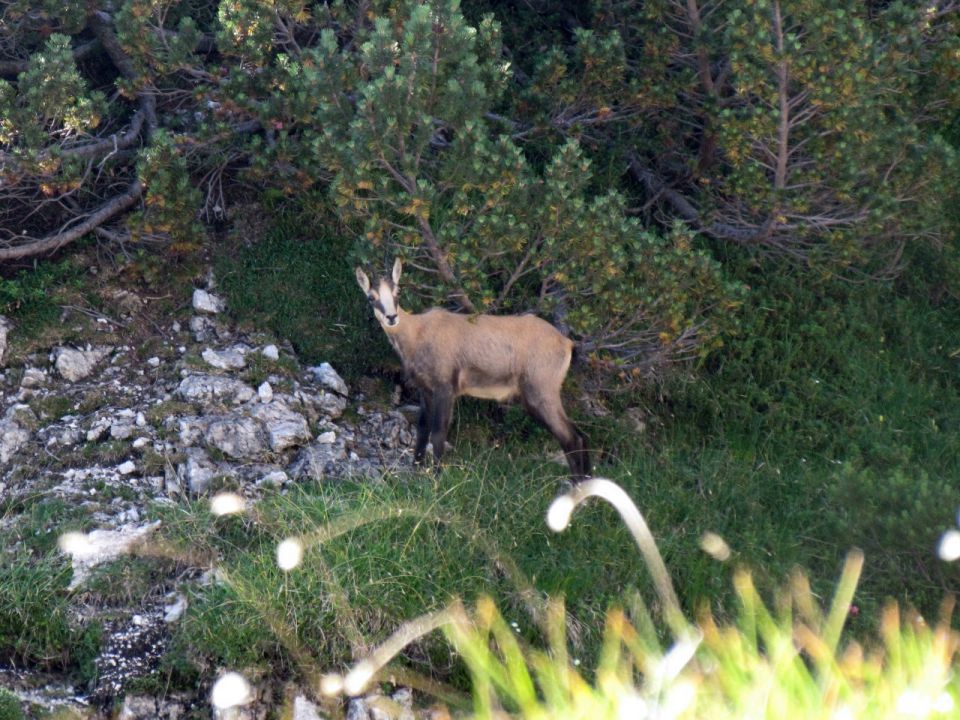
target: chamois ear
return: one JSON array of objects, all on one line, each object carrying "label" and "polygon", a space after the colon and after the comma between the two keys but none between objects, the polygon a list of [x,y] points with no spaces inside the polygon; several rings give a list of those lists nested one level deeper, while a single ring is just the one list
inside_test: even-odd
[{"label": "chamois ear", "polygon": [[368,293],[370,289],[370,281],[368,277],[363,270],[359,266],[355,270],[355,275],[359,286],[360,286],[364,293]]},{"label": "chamois ear", "polygon": [[394,286],[398,286],[402,270],[402,263],[400,258],[396,258],[393,266],[392,273],[392,278]]}]

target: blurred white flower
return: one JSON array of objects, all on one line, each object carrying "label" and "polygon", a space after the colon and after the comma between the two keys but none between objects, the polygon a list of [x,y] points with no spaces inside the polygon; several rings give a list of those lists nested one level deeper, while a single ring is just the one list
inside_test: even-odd
[{"label": "blurred white flower", "polygon": [[327,674],[322,677],[320,683],[320,689],[323,694],[329,696],[339,695],[344,690],[344,680],[342,676],[338,674]]},{"label": "blurred white flower", "polygon": [[700,542],[700,546],[702,550],[715,559],[722,562],[728,560],[732,554],[729,546],[721,536],[711,531],[706,531],[702,536]]},{"label": "blurred white flower", "polygon": [[221,710],[250,703],[253,698],[250,685],[243,676],[235,672],[228,672],[218,679],[211,690],[211,702],[214,707]]},{"label": "blurred white flower", "polygon": [[235,493],[228,492],[224,492],[216,495],[211,499],[210,506],[211,513],[218,516],[241,513],[246,510],[246,502],[243,497]]},{"label": "blurred white flower", "polygon": [[617,705],[617,720],[640,720],[648,716],[648,706],[644,698],[635,692],[631,691],[626,691],[619,695]]},{"label": "blurred white flower", "polygon": [[949,692],[945,691],[938,696],[933,705],[933,710],[938,713],[947,714],[952,712],[955,704],[952,696]]},{"label": "blurred white flower", "polygon": [[344,691],[349,695],[354,696],[360,694],[372,677],[375,671],[374,663],[364,660],[356,664],[352,670],[346,676],[343,683]]},{"label": "blurred white flower", "polygon": [[960,558],[960,532],[956,529],[950,529],[944,533],[939,544],[938,550],[938,554],[941,559],[948,562],[952,562]]},{"label": "blurred white flower", "polygon": [[58,547],[64,553],[72,556],[83,557],[90,555],[96,552],[96,551],[87,534],[80,532],[66,532],[58,538]]},{"label": "blurred white flower", "polygon": [[298,538],[287,538],[278,544],[277,549],[277,562],[279,567],[283,570],[288,571],[297,567],[302,561],[304,550],[302,543]]}]

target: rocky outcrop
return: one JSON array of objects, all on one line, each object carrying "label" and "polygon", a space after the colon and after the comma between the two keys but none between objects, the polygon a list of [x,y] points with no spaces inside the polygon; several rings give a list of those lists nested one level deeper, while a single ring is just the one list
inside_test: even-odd
[{"label": "rocky outcrop", "polygon": [[[12,499],[42,496],[59,498],[71,506],[85,508],[88,532],[65,536],[61,548],[70,557],[78,599],[94,568],[135,550],[158,526],[148,521],[147,504],[167,503],[210,493],[226,480],[245,502],[305,480],[328,481],[346,477],[366,477],[378,482],[385,471],[409,465],[413,433],[406,416],[396,410],[370,410],[356,403],[348,421],[343,414],[357,399],[337,371],[327,363],[296,371],[296,357],[272,344],[262,345],[232,329],[222,317],[223,301],[199,291],[193,296],[197,313],[186,328],[172,322],[141,357],[138,348],[96,343],[84,349],[53,347],[48,354],[28,356],[19,367],[0,371],[0,497]],[[162,594],[126,608],[111,607],[102,619],[104,637],[95,686],[84,702],[117,707],[122,718],[182,717],[196,700],[125,695],[130,679],[153,672],[182,607]],[[320,711],[303,697],[291,707],[295,717],[314,718]],[[376,703],[356,703],[357,717],[376,717]]]}]

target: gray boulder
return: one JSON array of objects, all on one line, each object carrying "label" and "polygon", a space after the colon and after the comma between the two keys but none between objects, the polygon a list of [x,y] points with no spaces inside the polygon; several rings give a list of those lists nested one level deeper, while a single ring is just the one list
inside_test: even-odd
[{"label": "gray boulder", "polygon": [[318,393],[313,393],[298,389],[295,394],[296,399],[300,402],[311,421],[316,422],[323,418],[336,419],[341,417],[347,406],[347,399],[337,393],[322,391]]},{"label": "gray boulder", "polygon": [[218,296],[198,288],[193,291],[192,302],[193,308],[199,312],[213,314],[217,314],[221,312],[225,309],[225,302]]},{"label": "gray boulder", "polygon": [[344,462],[349,456],[342,440],[332,442],[314,443],[301,450],[287,471],[293,479],[304,478],[321,479],[327,477],[339,477],[345,473]]},{"label": "gray boulder", "polygon": [[250,417],[235,415],[227,415],[213,418],[207,425],[204,435],[204,440],[208,447],[214,447],[229,456],[238,459],[244,459],[256,457],[267,450],[269,443],[269,438],[261,423]]},{"label": "gray boulder", "polygon": [[224,402],[239,404],[252,399],[256,394],[252,388],[243,382],[233,378],[203,374],[196,374],[188,376],[182,380],[176,391],[179,396],[186,401],[199,403]]},{"label": "gray boulder", "polygon": [[90,376],[98,364],[112,352],[112,348],[106,347],[83,350],[64,347],[54,348],[52,355],[55,366],[62,377],[71,382],[76,382]]},{"label": "gray boulder", "polygon": [[3,366],[5,354],[7,347],[7,337],[9,332],[12,328],[12,323],[4,316],[0,315],[0,367]]},{"label": "gray boulder", "polygon": [[241,348],[237,347],[219,351],[208,348],[203,351],[202,356],[203,360],[213,367],[224,370],[232,370],[244,368],[246,364],[245,353]]},{"label": "gray boulder", "polygon": [[323,362],[321,365],[309,368],[309,370],[323,387],[328,389],[345,397],[349,395],[349,391],[345,382],[329,363]]},{"label": "gray boulder", "polygon": [[218,467],[201,448],[188,448],[186,452],[186,460],[178,466],[177,472],[180,488],[186,488],[191,494],[200,494],[206,492],[209,488],[212,478],[218,474]]},{"label": "gray boulder", "polygon": [[32,410],[27,406],[18,404],[11,407],[0,421],[0,464],[7,464],[14,454],[30,440],[32,428],[36,427],[37,419]]},{"label": "gray boulder", "polygon": [[276,453],[292,447],[302,445],[309,442],[312,438],[307,421],[302,415],[291,410],[283,403],[274,401],[267,404],[255,405],[250,412],[253,417],[262,422],[267,432],[271,449]]}]

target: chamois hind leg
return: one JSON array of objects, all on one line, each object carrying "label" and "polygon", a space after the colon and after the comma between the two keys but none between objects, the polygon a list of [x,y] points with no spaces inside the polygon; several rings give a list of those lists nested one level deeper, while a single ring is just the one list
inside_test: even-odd
[{"label": "chamois hind leg", "polygon": [[591,465],[585,436],[569,419],[564,410],[558,394],[555,398],[545,398],[541,393],[527,392],[524,396],[524,405],[528,413],[538,422],[549,430],[559,442],[569,466],[572,480],[576,482],[583,480],[591,475]]},{"label": "chamois hind leg", "polygon": [[424,461],[426,449],[429,439],[429,429],[433,405],[432,398],[432,393],[426,390],[420,390],[420,411],[418,416],[417,429],[417,436],[414,455],[414,465],[422,465]]},{"label": "chamois hind leg", "polygon": [[441,461],[452,416],[454,397],[452,390],[445,388],[436,390],[433,394],[432,412],[430,422],[430,442],[432,443],[435,462],[435,470],[439,473]]}]

